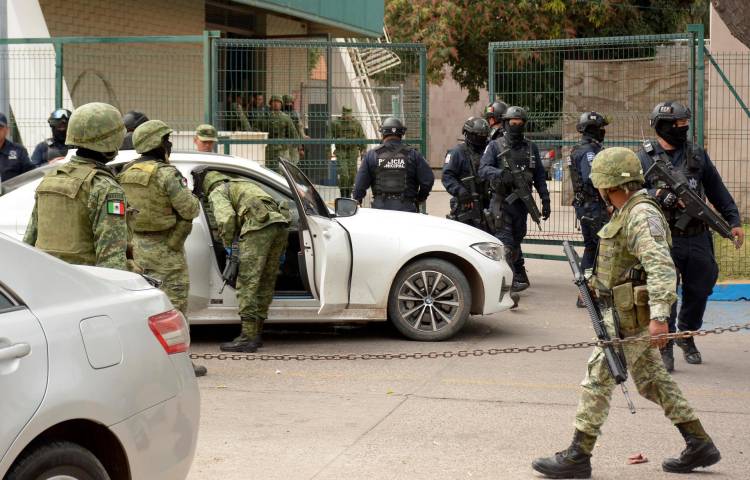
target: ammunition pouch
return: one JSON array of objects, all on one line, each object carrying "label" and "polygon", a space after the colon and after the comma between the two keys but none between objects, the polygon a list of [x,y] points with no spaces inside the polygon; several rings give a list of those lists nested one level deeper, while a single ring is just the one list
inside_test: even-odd
[{"label": "ammunition pouch", "polygon": [[612,289],[611,304],[617,313],[619,320],[620,334],[624,337],[634,336],[647,327],[650,321],[650,310],[648,304],[648,292],[645,285],[635,286],[630,282],[628,282],[617,286]]},{"label": "ammunition pouch", "polygon": [[192,230],[192,221],[181,219],[179,219],[168,235],[166,241],[166,245],[171,249],[178,252],[182,251],[185,242]]}]

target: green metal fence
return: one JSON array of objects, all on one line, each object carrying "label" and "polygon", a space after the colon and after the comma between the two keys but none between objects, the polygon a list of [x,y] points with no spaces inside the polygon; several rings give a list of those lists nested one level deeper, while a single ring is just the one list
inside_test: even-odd
[{"label": "green metal fence", "polygon": [[197,124],[205,120],[205,99],[210,97],[206,80],[209,64],[206,60],[211,32],[195,36],[118,37],[70,37],[15,39],[0,39],[0,63],[8,69],[7,83],[0,85],[0,108],[7,108],[10,115],[13,138],[25,145],[30,152],[37,143],[51,136],[47,120],[50,112],[57,108],[72,108],[88,102],[100,101],[112,104],[124,113],[132,109],[144,112],[147,116],[164,120],[175,129],[175,144],[177,148],[192,148],[192,135]]},{"label": "green metal fence", "polygon": [[[397,116],[407,125],[407,141],[425,153],[427,142],[427,102],[425,80],[425,47],[414,44],[389,44],[308,39],[278,40],[219,39],[213,43],[211,57],[213,68],[211,117],[223,134],[223,151],[273,165],[275,155],[285,156],[296,162],[320,188],[327,200],[340,196],[340,179],[334,145],[351,144],[364,144],[369,147],[380,142],[377,130],[384,117]],[[293,99],[293,111],[286,111],[289,115],[298,118],[300,138],[289,138],[288,133],[269,127],[269,100],[272,95],[290,95]],[[364,138],[333,138],[330,127],[332,121],[340,117],[344,106],[348,106],[363,128]]]}]

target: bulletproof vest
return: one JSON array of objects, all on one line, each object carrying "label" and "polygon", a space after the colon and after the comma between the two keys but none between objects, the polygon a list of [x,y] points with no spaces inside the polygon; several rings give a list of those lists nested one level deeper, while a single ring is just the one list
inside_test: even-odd
[{"label": "bulletproof vest", "polygon": [[459,144],[463,154],[469,160],[470,174],[474,179],[477,193],[483,196],[487,194],[488,190],[485,182],[481,180],[478,173],[482,154],[474,151],[467,143]]},{"label": "bulletproof vest", "polygon": [[88,205],[88,199],[93,181],[97,173],[106,174],[92,165],[77,163],[63,164],[46,175],[36,190],[37,202],[37,219],[38,229],[36,247],[68,263],[87,265],[96,265],[95,243]]},{"label": "bulletproof vest", "polygon": [[242,179],[233,179],[216,188],[224,188],[231,204],[241,222],[240,235],[263,228],[273,223],[289,223],[291,218],[289,210],[284,201],[280,205],[267,193],[263,189],[249,181]]},{"label": "bulletproof vest", "polygon": [[46,140],[46,143],[48,148],[46,158],[47,161],[49,161],[59,157],[65,157],[69,148],[65,145],[60,145],[55,143],[54,139],[51,138]]},{"label": "bulletproof vest", "polygon": [[[536,167],[536,162],[532,155],[532,151],[531,144],[527,141],[521,144],[510,147],[510,144],[504,136],[497,140],[501,152],[510,148],[505,155],[509,162],[516,165],[522,172],[523,177],[530,187],[533,182],[533,172]],[[514,186],[510,184],[505,186],[511,190]],[[504,168],[503,159],[499,165]]]},{"label": "bulletproof vest", "polygon": [[[342,120],[337,120],[334,126],[333,133],[335,138],[359,138],[357,126],[354,121]],[[345,151],[348,150],[357,150],[360,146],[349,144],[341,144],[336,146],[337,149]]]},{"label": "bulletproof vest", "polygon": [[376,195],[404,195],[407,190],[416,192],[416,182],[410,178],[409,172],[412,166],[412,161],[410,153],[411,149],[408,145],[398,144],[394,146],[390,145],[382,145],[376,149],[377,161],[377,165],[375,175],[374,190]]},{"label": "bulletproof vest", "polygon": [[169,165],[156,160],[136,160],[125,167],[117,178],[124,190],[130,206],[137,210],[131,223],[133,231],[137,233],[146,232],[159,232],[169,230],[176,224],[177,218],[168,195],[158,183],[156,173],[161,168],[167,167]]},{"label": "bulletproof vest", "polygon": [[581,192],[584,196],[585,202],[600,202],[601,198],[596,188],[594,188],[592,183],[583,178],[581,173],[580,162],[588,161],[586,157],[587,147],[591,147],[591,150],[595,155],[601,151],[602,147],[598,142],[588,141],[582,141],[574,147],[570,154],[570,156],[578,173],[581,178]]},{"label": "bulletproof vest", "polygon": [[[595,268],[597,289],[608,291],[617,286],[630,281],[630,273],[632,269],[640,265],[640,261],[627,250],[627,235],[623,228],[627,221],[634,206],[644,203],[649,203],[655,207],[657,211],[661,211],[658,203],[646,194],[640,193],[631,199],[624,209],[619,211],[597,234],[600,238]],[[664,224],[668,242],[671,246],[671,237],[668,230]]]}]

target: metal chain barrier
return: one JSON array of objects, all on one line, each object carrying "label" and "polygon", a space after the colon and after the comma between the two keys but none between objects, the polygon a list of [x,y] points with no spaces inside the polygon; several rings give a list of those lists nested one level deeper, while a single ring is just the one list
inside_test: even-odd
[{"label": "metal chain barrier", "polygon": [[318,361],[341,360],[388,360],[423,359],[479,357],[486,355],[493,356],[502,354],[531,353],[569,350],[596,347],[603,347],[609,345],[622,345],[636,342],[677,339],[714,334],[722,334],[726,332],[738,332],[742,330],[750,330],[750,323],[746,323],[704,330],[679,332],[650,336],[635,336],[622,339],[613,339],[609,341],[589,341],[574,343],[564,343],[553,345],[480,349],[437,352],[395,353],[305,354],[268,354],[218,353],[190,354],[191,359],[215,360],[278,361]]}]

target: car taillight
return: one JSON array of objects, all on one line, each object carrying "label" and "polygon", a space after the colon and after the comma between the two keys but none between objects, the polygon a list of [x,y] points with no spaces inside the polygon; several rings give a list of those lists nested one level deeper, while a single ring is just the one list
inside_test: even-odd
[{"label": "car taillight", "polygon": [[181,313],[176,310],[171,310],[166,312],[149,317],[149,326],[159,342],[163,347],[167,354],[172,354],[186,352],[190,344],[190,340],[188,327]]}]

